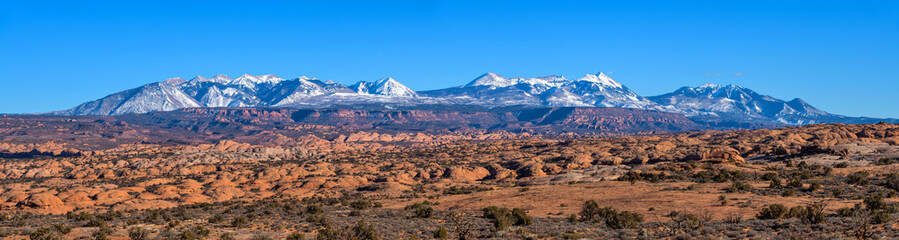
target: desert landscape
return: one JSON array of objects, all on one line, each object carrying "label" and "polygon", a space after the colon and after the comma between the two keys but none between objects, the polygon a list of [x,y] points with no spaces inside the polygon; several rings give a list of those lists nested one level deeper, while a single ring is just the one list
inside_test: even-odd
[{"label": "desert landscape", "polygon": [[[415,131],[403,118],[427,118],[429,114],[413,111],[380,126],[358,124],[359,111],[337,121],[308,120],[309,113],[295,110],[223,109],[186,109],[180,111],[142,115],[98,117],[11,116],[0,117],[0,180],[0,234],[10,239],[161,239],[437,239],[599,239],[603,238],[650,239],[734,238],[753,239],[836,238],[891,238],[897,234],[894,218],[899,216],[896,193],[899,188],[899,124],[818,124],[773,129],[670,132],[628,132],[628,118],[579,125],[583,129],[605,129],[602,134],[546,134],[539,131],[460,129],[435,119],[428,131]],[[545,122],[534,129],[552,129],[555,125]],[[566,121],[579,118],[574,114],[556,121]],[[375,122],[372,115],[361,122]]]},{"label": "desert landscape", "polygon": [[320,1],[66,1],[0,0],[0,240],[418,240],[422,239],[629,240],[791,240],[806,239],[847,240],[899,239],[899,53],[899,1],[658,1],[481,1],[459,0]]}]

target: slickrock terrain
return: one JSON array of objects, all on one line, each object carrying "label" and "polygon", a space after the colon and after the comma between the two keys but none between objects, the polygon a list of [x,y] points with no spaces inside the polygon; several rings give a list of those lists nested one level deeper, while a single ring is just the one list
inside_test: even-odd
[{"label": "slickrock terrain", "polygon": [[[571,135],[554,138],[541,137],[540,132],[512,132],[464,127],[492,121],[507,122],[513,118],[536,126],[621,129],[637,116],[673,126],[680,120],[643,115],[620,118],[590,117],[579,109],[547,109],[540,112],[473,113],[469,114],[413,111],[186,109],[177,119],[166,113],[152,114],[141,123],[136,116],[63,118],[49,117],[0,117],[0,234],[7,237],[124,238],[146,233],[147,238],[290,238],[346,239],[351,235],[394,239],[448,237],[455,238],[514,238],[555,239],[602,238],[692,238],[698,236],[757,239],[802,237],[823,238],[891,238],[897,233],[893,220],[899,208],[895,203],[899,183],[899,125],[885,123],[862,125],[828,124],[775,129],[612,135]],[[413,131],[406,120],[441,125],[455,117],[470,121],[438,131]],[[617,116],[637,113],[632,110],[609,109]],[[321,124],[332,120],[346,125]]]}]

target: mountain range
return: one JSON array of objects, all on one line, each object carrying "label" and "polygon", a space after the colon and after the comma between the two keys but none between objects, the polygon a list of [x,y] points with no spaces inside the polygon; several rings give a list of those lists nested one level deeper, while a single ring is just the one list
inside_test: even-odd
[{"label": "mountain range", "polygon": [[758,93],[750,89],[734,85],[705,84],[698,87],[684,87],[670,93],[647,97],[641,96],[603,73],[589,74],[577,79],[568,79],[562,76],[524,77],[506,78],[495,73],[487,73],[462,86],[442,89],[416,92],[393,78],[383,78],[373,82],[362,81],[349,86],[342,84],[303,76],[292,79],[284,79],[271,74],[258,76],[246,74],[233,79],[221,74],[208,78],[198,76],[190,80],[174,78],[115,93],[100,99],[84,103],[68,110],[48,113],[55,115],[116,115],[204,107],[229,107],[233,108],[260,107],[311,109],[333,108],[354,109],[403,109],[487,111],[498,109],[540,108],[547,107],[604,107],[627,108],[683,114],[694,122],[728,128],[743,128],[826,123],[846,123],[899,122],[897,119],[881,119],[843,116],[822,111],[798,98],[786,101]]}]

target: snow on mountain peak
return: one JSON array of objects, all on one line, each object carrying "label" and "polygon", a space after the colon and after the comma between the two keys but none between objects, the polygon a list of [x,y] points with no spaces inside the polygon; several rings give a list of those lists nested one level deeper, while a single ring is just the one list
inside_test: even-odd
[{"label": "snow on mountain peak", "polygon": [[165,84],[167,84],[173,86],[181,84],[187,82],[187,81],[179,77],[175,77],[177,78],[170,78],[162,82]]},{"label": "snow on mountain peak", "polygon": [[226,75],[222,74],[218,74],[213,77],[214,78],[209,79],[209,81],[226,84],[232,81],[232,79]]},{"label": "snow on mountain peak", "polygon": [[389,77],[380,79],[374,82],[361,81],[349,87],[354,91],[360,94],[368,94],[392,96],[407,97],[413,97],[418,95],[416,92],[392,78]]},{"label": "snow on mountain peak", "polygon": [[702,89],[703,88],[717,88],[718,86],[718,85],[711,83],[705,83],[698,87],[698,88]]},{"label": "snow on mountain peak", "polygon": [[577,80],[582,81],[586,81],[598,83],[601,85],[616,88],[622,88],[623,86],[622,84],[616,81],[604,74],[604,73],[601,72],[595,75],[588,74]]},{"label": "snow on mountain peak", "polygon": [[480,76],[471,82],[464,86],[467,87],[480,86],[501,87],[506,87],[511,86],[516,84],[517,82],[512,81],[501,76],[495,73],[490,72]]},{"label": "snow on mountain peak", "polygon": [[243,85],[252,84],[256,84],[267,83],[274,84],[285,80],[272,74],[262,75],[258,76],[254,76],[249,74],[244,74],[239,77],[233,80],[232,83],[237,84]]},{"label": "snow on mountain peak", "polygon": [[202,82],[207,81],[209,80],[201,76],[198,76],[194,77],[194,78],[189,81],[191,82]]}]

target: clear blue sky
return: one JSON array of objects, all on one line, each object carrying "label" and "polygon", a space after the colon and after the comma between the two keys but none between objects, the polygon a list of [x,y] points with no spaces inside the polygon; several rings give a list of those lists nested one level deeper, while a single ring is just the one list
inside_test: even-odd
[{"label": "clear blue sky", "polygon": [[669,92],[683,86],[697,86],[705,82],[742,85],[787,101],[797,96],[824,110],[854,116],[899,117],[899,1],[481,1],[395,1],[378,3],[342,1],[289,2],[263,1],[28,1],[0,0],[0,112],[38,112],[63,109],[119,91],[172,77],[210,76],[219,73],[230,75],[273,73],[287,79],[303,75],[347,83],[390,76],[419,91],[461,85],[486,72],[495,72],[508,77],[560,74],[570,78],[603,71],[644,97]]}]

